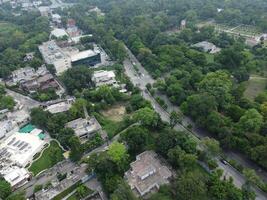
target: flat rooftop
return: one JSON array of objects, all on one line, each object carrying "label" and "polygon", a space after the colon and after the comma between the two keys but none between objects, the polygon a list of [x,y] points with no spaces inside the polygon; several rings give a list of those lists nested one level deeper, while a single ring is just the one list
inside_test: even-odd
[{"label": "flat rooftop", "polygon": [[41,132],[41,130],[36,132],[34,128],[34,133],[15,133],[6,139],[0,146],[0,160],[4,165],[4,160],[9,160],[18,165],[18,166],[25,167],[33,158],[33,156],[41,150],[45,144],[45,142],[40,139],[36,134]]},{"label": "flat rooftop", "polygon": [[95,56],[99,53],[94,52],[96,51],[90,50],[85,50],[87,51],[82,51],[78,53],[71,56],[71,61],[74,62],[88,58],[93,57],[91,56]]}]

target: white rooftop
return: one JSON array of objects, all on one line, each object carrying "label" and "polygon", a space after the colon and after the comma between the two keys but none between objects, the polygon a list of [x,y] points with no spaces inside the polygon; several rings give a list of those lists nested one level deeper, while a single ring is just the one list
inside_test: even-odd
[{"label": "white rooftop", "polygon": [[30,175],[25,168],[20,168],[16,166],[15,166],[8,168],[8,170],[4,172],[6,174],[3,176],[5,180],[11,184],[11,188],[12,187],[18,184],[22,183],[26,181],[26,179],[30,177]]},{"label": "white rooftop", "polygon": [[71,60],[72,62],[76,62],[76,61],[91,57],[97,55],[97,53],[95,51],[91,50],[85,50],[87,51],[83,51],[78,53],[71,56]]},{"label": "white rooftop", "polygon": [[60,38],[64,36],[68,36],[67,31],[66,33],[65,29],[61,29],[58,28],[54,29],[52,32],[51,30],[51,35],[56,36],[54,37]]},{"label": "white rooftop", "polygon": [[63,112],[65,112],[69,110],[71,106],[71,104],[67,102],[62,102],[48,106],[45,110],[48,111],[53,114]]},{"label": "white rooftop", "polygon": [[34,130],[30,133],[15,133],[5,140],[0,146],[0,159],[8,159],[20,166],[25,167],[33,158],[33,156],[41,150],[45,144],[45,142],[40,139],[39,138],[35,133],[39,130]]}]

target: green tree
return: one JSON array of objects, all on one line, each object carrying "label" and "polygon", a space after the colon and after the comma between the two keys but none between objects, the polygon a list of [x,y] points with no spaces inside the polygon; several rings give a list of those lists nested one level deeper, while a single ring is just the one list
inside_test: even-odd
[{"label": "green tree", "polygon": [[128,155],[126,147],[121,143],[117,142],[113,142],[109,147],[108,154],[111,160],[116,163],[117,167],[124,170],[128,163],[129,155]]},{"label": "green tree", "polygon": [[246,132],[252,132],[257,133],[260,129],[263,123],[263,116],[255,109],[250,109],[245,112],[245,113],[240,119],[238,123],[238,125],[241,131]]},{"label": "green tree", "polygon": [[176,185],[174,186],[176,199],[183,200],[203,200],[207,199],[206,192],[207,194],[207,189],[206,187],[204,178],[199,173],[195,172],[186,172],[177,178],[177,179],[174,184]]},{"label": "green tree", "polygon": [[76,192],[77,190],[77,193],[81,199],[82,198],[85,197],[87,194],[88,189],[84,184],[80,184],[82,185],[78,186]]},{"label": "green tree", "polygon": [[137,200],[137,199],[133,193],[130,187],[123,181],[118,185],[118,187],[117,188],[111,196],[111,200]]},{"label": "green tree", "polygon": [[207,159],[211,159],[217,156],[221,153],[221,150],[220,145],[218,141],[212,138],[204,137],[206,138],[202,139],[201,143],[201,147],[202,147],[204,152]]},{"label": "green tree", "polygon": [[12,193],[11,186],[6,180],[5,182],[5,179],[0,177],[0,197],[1,199],[5,199]]},{"label": "green tree", "polygon": [[45,128],[47,125],[49,114],[49,113],[40,108],[33,108],[31,111],[30,115],[31,117],[31,123],[41,128]]},{"label": "green tree", "polygon": [[80,160],[83,154],[83,149],[80,142],[78,137],[74,136],[72,136],[69,141],[71,151],[70,154],[70,159],[74,162],[76,162]]},{"label": "green tree", "polygon": [[182,117],[180,113],[173,111],[172,111],[170,115],[170,126],[173,128],[177,123],[181,123],[182,119],[181,120]]},{"label": "green tree", "polygon": [[139,126],[134,126],[130,128],[122,135],[122,139],[126,141],[127,145],[129,148],[129,152],[133,155],[140,153],[144,151],[149,142],[149,135],[148,131],[144,128]]},{"label": "green tree", "polygon": [[188,154],[177,145],[175,148],[169,150],[168,153],[168,158],[172,164],[176,167],[177,167],[182,170],[186,170],[194,168],[196,164],[197,156],[192,154]]},{"label": "green tree", "polygon": [[153,110],[151,108],[145,107],[146,108],[142,108],[136,111],[133,116],[134,120],[141,123],[143,125],[149,128],[153,128],[157,127],[158,123],[159,123],[160,119],[159,115]]},{"label": "green tree", "polygon": [[207,93],[210,95],[214,96],[216,99],[216,101],[221,108],[224,107],[229,104],[232,100],[233,99],[231,94],[233,86],[230,76],[231,75],[223,71],[217,71],[215,72],[211,72],[207,74],[204,78],[199,84],[199,88],[200,92]]}]

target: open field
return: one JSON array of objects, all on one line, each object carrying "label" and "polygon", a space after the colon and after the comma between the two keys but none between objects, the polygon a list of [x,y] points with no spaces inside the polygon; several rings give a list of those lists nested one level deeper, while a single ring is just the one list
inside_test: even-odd
[{"label": "open field", "polygon": [[101,114],[106,117],[113,121],[117,122],[122,121],[124,116],[125,116],[126,111],[125,106],[121,105],[116,105],[111,107],[107,110],[102,111]]},{"label": "open field", "polygon": [[53,141],[51,141],[50,146],[46,149],[44,151],[41,157],[33,162],[29,169],[33,174],[34,176],[38,174],[40,172],[51,167],[56,164],[56,163],[61,161],[64,159],[63,155],[63,151],[59,146],[57,142]]},{"label": "open field", "polygon": [[249,77],[251,78],[246,82],[246,89],[244,93],[244,96],[250,100],[254,100],[255,97],[260,93],[264,91],[266,87],[267,79],[263,77],[253,75],[253,76]]}]

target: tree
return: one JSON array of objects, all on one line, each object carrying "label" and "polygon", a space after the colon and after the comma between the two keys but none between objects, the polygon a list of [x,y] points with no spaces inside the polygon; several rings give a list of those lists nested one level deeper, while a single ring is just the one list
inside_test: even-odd
[{"label": "tree", "polygon": [[245,169],[244,168],[243,173],[246,178],[246,183],[249,185],[257,184],[256,185],[260,182],[260,179],[257,175],[254,170],[250,169]]},{"label": "tree", "polygon": [[80,198],[84,198],[86,196],[88,188],[83,184],[82,184],[76,188],[78,189],[76,190],[78,195],[79,195]]},{"label": "tree", "polygon": [[123,181],[117,186],[117,188],[111,196],[111,200],[137,200],[137,199],[133,193],[130,187]]},{"label": "tree", "polygon": [[202,139],[201,144],[202,147],[204,152],[207,159],[211,159],[217,156],[221,153],[221,149],[218,141],[212,138],[205,137],[207,138]]},{"label": "tree", "polygon": [[49,113],[40,108],[33,108],[31,111],[30,115],[31,117],[31,123],[41,128],[46,128],[48,120]]},{"label": "tree", "polygon": [[1,199],[5,199],[12,193],[11,186],[5,179],[0,177],[0,197]]},{"label": "tree", "polygon": [[113,162],[116,163],[117,167],[120,169],[125,169],[128,163],[129,155],[128,155],[126,147],[122,143],[114,142],[109,146],[108,155]]},{"label": "tree", "polygon": [[206,194],[207,190],[204,179],[198,172],[185,172],[175,180],[175,185],[174,187],[176,199],[183,200],[203,200],[207,199]]},{"label": "tree", "polygon": [[217,103],[215,97],[210,95],[206,93],[201,93],[203,94],[197,94],[189,96],[186,101],[182,104],[181,108],[184,113],[189,115],[193,117],[193,119],[197,119],[199,118],[208,116],[211,111],[217,110]]},{"label": "tree", "polygon": [[216,171],[211,174],[208,184],[209,186],[209,193],[210,199],[223,200],[242,200],[242,194],[241,190],[240,190],[234,186],[232,179],[226,180],[221,180],[222,172],[223,171]]},{"label": "tree", "polygon": [[69,93],[70,94],[74,94],[74,92],[75,90],[82,91],[83,88],[86,88],[90,86],[91,82],[91,72],[89,68],[85,66],[78,66],[80,67],[76,67],[68,69],[62,76],[61,78]]},{"label": "tree", "polygon": [[69,141],[71,151],[70,154],[70,159],[74,162],[76,162],[80,160],[83,154],[83,149],[80,142],[78,137],[74,136],[72,136]]},{"label": "tree", "polygon": [[5,109],[12,110],[16,104],[16,103],[13,98],[14,97],[8,96],[2,96],[2,98],[0,94],[0,109]]},{"label": "tree", "polygon": [[129,152],[133,155],[143,152],[148,144],[149,140],[149,135],[148,131],[144,128],[140,126],[134,126],[130,128],[122,135],[122,140],[123,138],[126,142],[129,149]]},{"label": "tree", "polygon": [[9,196],[5,199],[7,200],[26,200],[25,195],[25,193],[23,192],[15,192],[13,193]]},{"label": "tree", "polygon": [[134,120],[141,123],[143,125],[149,128],[156,128],[158,125],[160,121],[160,118],[158,114],[153,110],[151,108],[145,107],[146,108],[142,108],[136,111],[133,116]]},{"label": "tree", "polygon": [[257,133],[260,129],[263,123],[263,118],[261,114],[255,109],[250,109],[245,112],[245,113],[240,119],[238,123],[238,125],[240,129],[240,131],[245,132],[252,132]]},{"label": "tree", "polygon": [[175,148],[169,150],[168,153],[168,158],[172,164],[176,167],[177,167],[182,170],[187,170],[194,167],[196,164],[197,156],[192,154],[188,154],[177,145]]},{"label": "tree", "polygon": [[223,71],[218,71],[214,72],[211,72],[207,74],[204,78],[199,84],[199,91],[205,93],[206,93],[215,97],[218,104],[220,108],[223,108],[224,107],[232,101],[232,96],[231,94],[233,86],[232,82],[230,78],[230,74],[227,73]]},{"label": "tree", "polygon": [[170,126],[173,128],[177,123],[181,123],[182,119],[180,118],[182,117],[180,113],[173,111],[172,111],[170,115]]}]

